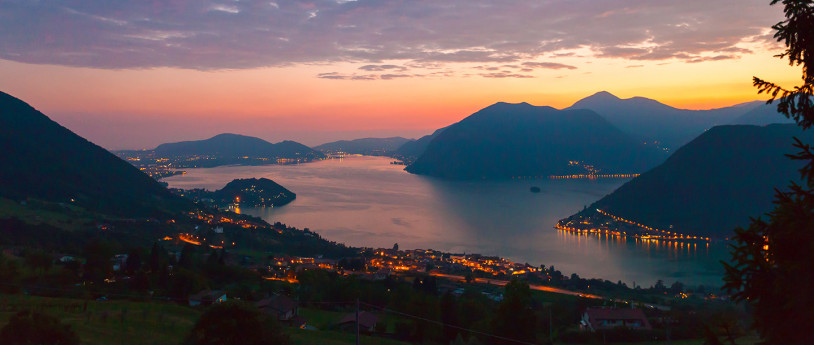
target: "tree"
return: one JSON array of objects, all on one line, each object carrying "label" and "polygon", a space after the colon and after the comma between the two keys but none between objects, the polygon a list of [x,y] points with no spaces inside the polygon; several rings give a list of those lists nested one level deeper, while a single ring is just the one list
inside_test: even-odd
[{"label": "tree", "polygon": [[[536,337],[535,334],[536,316],[532,308],[532,298],[530,289],[528,284],[522,281],[513,278],[505,287],[505,291],[504,300],[498,305],[492,325],[493,331],[498,335],[512,339],[527,342],[534,342]],[[507,344],[513,342],[500,341]]]},{"label": "tree", "polygon": [[685,289],[683,283],[676,281],[671,285],[670,290],[671,293],[676,294],[684,292]]},{"label": "tree", "polygon": [[96,239],[87,244],[84,250],[86,262],[84,266],[84,273],[86,281],[99,282],[103,281],[112,270],[112,265],[110,261],[114,254],[113,249],[109,244],[98,239]]},{"label": "tree", "polygon": [[157,272],[166,267],[168,263],[168,255],[166,251],[155,241],[151,250],[150,255],[147,263],[151,272]]},{"label": "tree", "polygon": [[451,343],[457,336],[460,337],[458,330],[448,326],[451,325],[458,325],[457,314],[457,308],[455,298],[450,292],[446,292],[440,299],[440,306],[441,322],[444,323],[443,334],[443,343]]},{"label": "tree", "polygon": [[660,293],[667,290],[663,280],[659,279],[653,288],[656,292]]},{"label": "tree", "polygon": [[19,279],[19,267],[16,261],[8,260],[5,255],[0,253],[0,282],[4,283],[0,285],[0,292],[7,293],[14,293],[19,290],[19,286],[16,285]]},{"label": "tree", "polygon": [[141,269],[143,262],[141,252],[138,248],[133,248],[129,253],[125,262],[124,271],[128,274],[133,274]]},{"label": "tree", "polygon": [[280,327],[275,321],[252,306],[239,302],[232,301],[212,306],[202,315],[184,341],[183,345],[265,345],[288,344],[288,338],[282,334]]},{"label": "tree", "polygon": [[187,242],[182,249],[180,257],[178,262],[178,266],[189,269],[193,268],[195,261],[195,247]]},{"label": "tree", "polygon": [[[814,90],[814,74],[810,73],[808,67],[814,67],[814,8],[812,0],[781,0],[784,6],[785,20],[776,24],[772,28],[776,30],[774,38],[785,44],[787,50],[775,56],[781,58],[788,58],[790,65],[802,66],[802,74],[803,84],[790,90],[771,82],[765,81],[757,77],[753,77],[753,83],[760,93],[768,93],[771,97],[768,104],[779,98],[778,111],[791,119],[795,120],[803,129],[807,129],[814,125],[814,103],[811,96]],[[780,0],[772,0],[771,5],[777,4]]]},{"label": "tree", "polygon": [[10,318],[8,324],[0,330],[0,343],[10,345],[46,344],[59,345],[76,345],[80,344],[80,340],[78,336],[69,325],[63,324],[55,317],[35,311],[26,310],[17,313]]},{"label": "tree", "polygon": [[50,255],[44,252],[38,251],[34,251],[27,254],[24,261],[26,265],[30,267],[36,271],[43,273],[47,272],[52,266],[53,260]]},{"label": "tree", "polygon": [[[731,293],[734,300],[744,302],[751,306],[754,313],[754,327],[766,344],[814,344],[814,333],[807,329],[814,321],[814,300],[810,292],[814,286],[814,278],[811,274],[814,270],[814,155],[809,144],[804,144],[796,137],[794,146],[800,151],[788,157],[807,163],[801,170],[802,185],[792,182],[787,191],[776,190],[775,209],[768,214],[768,221],[757,218],[746,228],[737,229],[731,249],[731,263],[724,263],[726,271],[724,289]],[[776,57],[788,59],[791,65],[802,65],[803,84],[790,90],[755,77],[753,82],[760,92],[771,95],[770,103],[778,99],[778,111],[787,117],[795,120],[802,129],[809,129],[814,123],[814,105],[811,100],[814,87],[814,76],[808,68],[814,66],[814,0],[771,0],[771,6],[782,2],[786,19],[772,27],[776,31],[774,37],[786,46],[785,51]]]}]

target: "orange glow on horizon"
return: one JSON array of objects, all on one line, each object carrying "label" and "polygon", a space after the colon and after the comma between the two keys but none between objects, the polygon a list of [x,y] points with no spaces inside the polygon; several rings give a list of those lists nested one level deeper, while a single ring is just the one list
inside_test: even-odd
[{"label": "orange glow on horizon", "polygon": [[[582,98],[604,89],[623,99],[638,96],[654,99],[671,106],[688,109],[708,109],[761,99],[751,84],[752,76],[758,76],[789,86],[798,83],[801,70],[771,56],[776,53],[757,46],[754,53],[732,60],[703,62],[694,64],[675,61],[636,61],[635,67],[631,61],[615,58],[568,57],[555,60],[560,63],[576,66],[574,70],[534,70],[532,78],[486,78],[473,73],[476,64],[451,63],[444,66],[451,76],[425,76],[387,80],[333,80],[317,78],[318,74],[328,72],[357,73],[359,64],[345,63],[298,65],[237,70],[204,71],[170,68],[111,70],[28,64],[0,60],[0,79],[4,82],[3,91],[22,99],[51,117],[92,140],[114,124],[122,127],[120,131],[136,128],[136,123],[176,126],[161,138],[153,138],[144,147],[165,142],[172,136],[178,138],[183,124],[193,121],[210,129],[204,134],[188,135],[179,139],[203,138],[219,130],[261,136],[271,128],[276,132],[290,132],[411,130],[426,133],[456,122],[480,109],[499,101],[565,108]],[[157,135],[146,130],[132,135]]]}]

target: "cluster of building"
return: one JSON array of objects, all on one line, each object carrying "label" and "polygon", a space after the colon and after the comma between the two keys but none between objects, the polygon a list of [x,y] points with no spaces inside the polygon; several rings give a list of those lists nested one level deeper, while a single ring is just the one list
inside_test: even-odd
[{"label": "cluster of building", "polygon": [[[190,212],[189,215],[194,220],[202,221],[207,224],[213,225],[221,225],[224,223],[237,225],[243,228],[256,228],[265,227],[266,225],[252,220],[233,216],[228,216],[225,214],[216,214],[200,211]],[[217,233],[219,226],[217,226],[214,229]],[[220,233],[222,233],[222,226],[220,226]]]},{"label": "cluster of building", "polygon": [[363,279],[372,280],[382,280],[392,275],[399,275],[432,274],[438,276],[456,279],[464,279],[466,274],[473,273],[480,278],[505,279],[515,276],[538,275],[541,280],[548,278],[547,273],[540,268],[525,264],[515,263],[499,257],[476,254],[458,254],[446,253],[430,249],[401,250],[395,249],[368,249],[362,249],[360,258],[337,260],[322,258],[298,257],[280,257],[273,260],[268,267],[261,268],[268,273],[268,279],[294,281],[297,274],[305,270],[317,269],[338,272],[348,275],[356,275]]},{"label": "cluster of building", "polygon": [[[275,319],[283,324],[303,329],[317,330],[313,325],[309,325],[308,320],[300,315],[300,303],[296,300],[288,296],[281,294],[274,294],[253,303],[259,311]],[[333,321],[333,327],[340,330],[344,330],[348,331],[355,330],[357,321],[358,321],[360,331],[368,334],[373,333],[379,320],[379,315],[366,311],[361,311],[357,314],[356,312],[347,313]],[[190,306],[206,306],[226,302],[228,298],[227,293],[221,290],[203,290],[189,297],[188,302]]]},{"label": "cluster of building", "polygon": [[562,179],[620,179],[634,178],[639,176],[641,174],[595,174],[581,174],[559,175],[549,175],[548,178],[557,180]]}]

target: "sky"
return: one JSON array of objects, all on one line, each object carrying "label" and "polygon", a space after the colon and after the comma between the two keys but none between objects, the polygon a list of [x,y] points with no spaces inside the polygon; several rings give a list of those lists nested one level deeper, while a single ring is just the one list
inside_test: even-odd
[{"label": "sky", "polygon": [[256,136],[274,142],[289,139],[312,145],[340,139],[393,136],[418,137],[455,122],[497,101],[520,102],[563,108],[598,91],[608,91],[620,97],[645,96],[678,108],[707,109],[760,99],[750,82],[754,75],[789,86],[799,82],[800,69],[772,56],[783,50],[772,37],[771,25],[783,19],[781,8],[763,0],[431,0],[220,1],[0,0],[0,90],[22,99],[72,131],[108,149],[152,148],[163,142],[203,139],[225,132]]}]

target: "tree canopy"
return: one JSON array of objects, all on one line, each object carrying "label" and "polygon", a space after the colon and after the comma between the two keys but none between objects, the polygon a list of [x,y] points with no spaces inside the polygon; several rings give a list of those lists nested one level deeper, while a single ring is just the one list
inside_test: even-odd
[{"label": "tree canopy", "polygon": [[[792,182],[787,191],[776,190],[774,210],[768,214],[768,222],[757,217],[746,229],[737,229],[732,246],[732,261],[726,264],[725,287],[732,295],[734,300],[749,303],[754,313],[754,327],[766,344],[814,344],[814,333],[808,328],[814,321],[814,297],[810,292],[814,287],[814,220],[814,153],[809,145],[795,138],[796,154],[788,155],[790,159],[801,160],[807,163],[800,171],[802,178],[802,186]],[[791,65],[802,65],[802,85],[787,89],[773,83],[754,77],[754,84],[761,93],[767,93],[771,96],[770,103],[778,99],[778,111],[797,122],[798,126],[806,130],[814,124],[814,105],[812,101],[814,78],[809,68],[814,66],[814,0],[772,0],[771,6],[782,2],[786,19],[773,26],[776,40],[785,44],[786,50],[776,57],[787,58]]]},{"label": "tree canopy", "polygon": [[281,333],[280,326],[273,319],[251,306],[240,302],[227,302],[212,306],[203,314],[185,339],[184,345],[265,345],[288,344],[288,338]]},{"label": "tree canopy", "polygon": [[8,324],[0,330],[0,343],[10,345],[48,344],[51,345],[76,345],[80,344],[80,339],[70,326],[62,323],[58,318],[42,313],[28,310],[24,310],[12,316],[9,320]]}]

